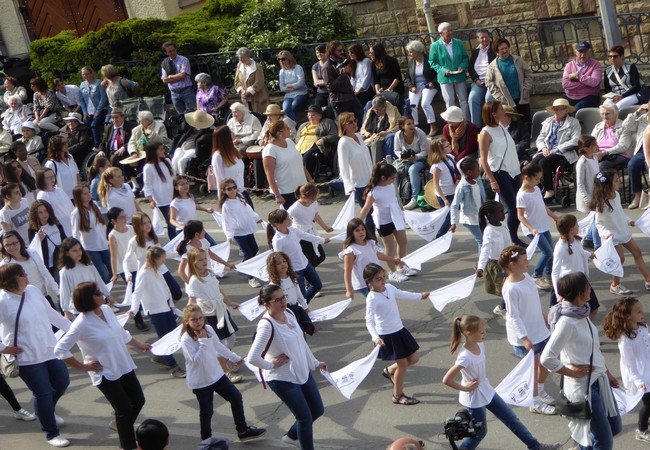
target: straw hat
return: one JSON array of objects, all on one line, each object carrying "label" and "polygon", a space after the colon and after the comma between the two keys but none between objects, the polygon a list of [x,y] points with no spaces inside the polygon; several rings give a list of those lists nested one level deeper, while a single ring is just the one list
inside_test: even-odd
[{"label": "straw hat", "polygon": [[456,106],[452,106],[442,113],[441,112],[441,116],[446,122],[458,123],[463,122],[465,119],[462,109]]},{"label": "straw hat", "polygon": [[429,180],[426,184],[424,188],[424,200],[432,207],[438,210],[441,206],[437,198],[437,195],[433,181],[434,180]]},{"label": "straw hat", "polygon": [[269,115],[279,115],[284,114],[284,110],[281,110],[280,106],[276,104],[269,104],[263,114],[268,116]]},{"label": "straw hat", "polygon": [[567,107],[569,113],[575,112],[576,111],[575,107],[574,107],[570,105],[568,100],[564,98],[558,98],[560,99],[555,99],[552,105],[547,107],[546,108],[547,111],[553,114],[555,112],[553,108],[560,107]]},{"label": "straw hat", "polygon": [[200,110],[198,110],[191,112],[183,114],[187,124],[194,128],[199,129],[206,129],[210,127],[214,124],[215,120],[213,116],[204,111]]},{"label": "straw hat", "polygon": [[143,150],[139,150],[134,153],[128,157],[120,161],[120,164],[124,165],[137,163],[138,162],[142,160],[146,157],[146,152]]},{"label": "straw hat", "polygon": [[508,105],[503,105],[503,107],[507,115],[512,116],[519,117],[523,117],[523,114],[518,113],[512,106]]}]

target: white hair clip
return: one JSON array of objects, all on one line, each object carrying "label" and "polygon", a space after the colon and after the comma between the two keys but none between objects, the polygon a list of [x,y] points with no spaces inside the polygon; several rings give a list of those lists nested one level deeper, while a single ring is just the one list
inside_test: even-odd
[{"label": "white hair clip", "polygon": [[600,171],[596,176],[597,179],[602,183],[606,182],[607,179]]},{"label": "white hair clip", "polygon": [[511,254],[511,258],[509,259],[513,259],[519,256],[519,252],[517,251],[512,251]]}]

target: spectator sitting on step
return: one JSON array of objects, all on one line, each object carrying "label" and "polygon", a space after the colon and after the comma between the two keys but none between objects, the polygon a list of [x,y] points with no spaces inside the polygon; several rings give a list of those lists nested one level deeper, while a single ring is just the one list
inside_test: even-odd
[{"label": "spectator sitting on step", "polygon": [[[371,147],[372,162],[378,162],[383,158],[385,154],[392,154],[393,142],[388,143],[389,135],[396,132],[399,129],[398,124],[399,117],[401,116],[397,108],[389,102],[382,96],[379,95],[372,99],[372,107],[367,113],[361,128],[361,134],[364,139],[364,143]],[[384,148],[385,143],[389,147],[386,152]]]},{"label": "spectator sitting on step", "polygon": [[22,103],[28,100],[28,96],[26,88],[19,86],[18,81],[15,77],[11,76],[7,76],[4,80],[3,86],[5,91],[3,95],[3,99],[6,105],[9,105],[9,97],[16,95],[20,97]]},{"label": "spectator sitting on step", "polygon": [[231,131],[233,138],[233,142],[240,153],[245,163],[247,161],[246,152],[247,148],[255,144],[261,133],[262,126],[258,118],[251,113],[245,105],[239,102],[235,102],[230,107],[233,116],[228,120],[227,125]]},{"label": "spectator sitting on step", "polygon": [[634,209],[639,208],[642,190],[642,174],[646,167],[646,161],[644,149],[644,133],[649,124],[648,117],[648,109],[650,105],[646,103],[641,105],[634,113],[629,114],[622,124],[625,129],[632,137],[633,145],[631,153],[633,154],[627,165],[629,180],[633,197],[628,209]]},{"label": "spectator sitting on step", "polygon": [[452,149],[451,154],[453,155],[456,162],[467,156],[477,159],[479,150],[478,143],[478,136],[479,130],[473,123],[466,119],[461,109],[456,106],[452,106],[440,115],[448,123],[443,126],[443,136],[450,144]]},{"label": "spectator sitting on step", "polygon": [[611,65],[606,67],[604,77],[604,83],[605,91],[613,96],[611,98],[619,109],[648,102],[650,99],[650,89],[643,85],[636,65],[625,61],[625,49],[620,45],[616,45],[609,49],[608,55]]},{"label": "spectator sitting on step", "polygon": [[227,93],[219,86],[213,83],[211,76],[206,73],[198,73],[195,78],[197,84],[196,101],[198,110],[204,111],[214,116],[217,121],[224,119],[227,114],[229,102]]},{"label": "spectator sitting on step", "polygon": [[586,41],[582,41],[576,47],[576,58],[565,65],[563,74],[562,85],[565,93],[564,97],[568,100],[571,106],[574,106],[576,111],[583,108],[590,107],[598,107],[600,100],[600,84],[602,77],[602,68],[600,63],[592,58],[592,47],[590,43]]},{"label": "spectator sitting on step", "polygon": [[8,107],[2,114],[2,126],[4,130],[8,131],[15,136],[20,136],[22,126],[25,121],[32,121],[34,116],[30,108],[24,105],[20,96],[15,95],[13,96],[9,96],[7,103]]},{"label": "spectator sitting on step", "polygon": [[92,132],[88,126],[83,123],[81,114],[77,113],[70,113],[64,119],[66,126],[59,131],[67,137],[66,141],[68,146],[68,151],[73,157],[78,167],[82,168],[84,160],[88,154],[92,152],[93,146]]},{"label": "spectator sitting on step", "polygon": [[53,84],[56,97],[61,103],[66,112],[81,112],[81,108],[80,104],[81,100],[81,96],[79,87],[75,85],[66,85],[63,80],[57,78],[53,80]]},{"label": "spectator sitting on step", "polygon": [[370,47],[369,56],[373,62],[373,78],[376,94],[382,94],[394,105],[398,108],[401,108],[403,104],[404,85],[400,67],[396,58],[388,55],[382,43],[378,43]]},{"label": "spectator sitting on step", "polygon": [[470,77],[473,81],[468,98],[471,120],[477,127],[482,128],[483,124],[482,119],[482,107],[485,101],[487,92],[487,81],[486,77],[489,64],[496,58],[489,31],[483,29],[476,32],[476,37],[479,42],[478,46],[472,50],[468,69]]},{"label": "spectator sitting on step", "polygon": [[168,137],[166,129],[163,122],[159,120],[155,120],[153,114],[149,111],[140,111],[137,115],[139,124],[132,131],[131,139],[129,140],[127,148],[129,155],[132,155],[139,152],[144,155],[144,150],[145,144],[151,141],[158,142],[163,145],[169,145],[171,141]]},{"label": "spectator sitting on step", "polygon": [[307,110],[307,115],[308,121],[300,125],[297,132],[297,138],[296,147],[302,155],[304,165],[306,169],[315,180],[317,174],[315,172],[318,159],[330,161],[334,167],[336,153],[336,149],[339,139],[337,126],[333,120],[328,118],[323,118],[322,106],[310,105]]},{"label": "spectator sitting on step", "polygon": [[601,171],[609,169],[618,170],[626,167],[633,149],[633,141],[634,137],[624,128],[622,120],[618,119],[619,108],[612,100],[608,99],[599,107],[600,114],[603,121],[595,125],[591,133],[597,140],[599,151],[596,155],[600,161],[599,166]]},{"label": "spectator sitting on step", "polygon": [[270,123],[276,120],[281,120],[290,128],[290,139],[295,140],[296,132],[296,122],[286,115],[284,110],[281,110],[280,106],[276,104],[269,104],[263,114],[267,117],[261,130],[256,144],[263,147],[267,144],[266,136]]}]

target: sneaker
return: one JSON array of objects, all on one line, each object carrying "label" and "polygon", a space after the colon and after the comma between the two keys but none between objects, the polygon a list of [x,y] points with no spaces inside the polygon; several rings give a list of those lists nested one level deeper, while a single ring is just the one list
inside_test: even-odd
[{"label": "sneaker", "polygon": [[47,441],[48,443],[49,444],[55,447],[66,447],[70,445],[70,442],[66,439],[59,435]]},{"label": "sneaker", "polygon": [[226,364],[228,368],[229,372],[235,373],[239,371],[240,369],[240,365],[233,363],[230,361],[226,361]]},{"label": "sneaker", "polygon": [[55,422],[57,426],[61,426],[65,424],[65,423],[64,419],[59,416],[55,414]]},{"label": "sneaker", "polygon": [[167,368],[174,368],[175,366],[169,364],[165,358],[161,356],[156,356],[151,358],[151,361]]},{"label": "sneaker", "polygon": [[240,383],[242,380],[243,379],[242,376],[231,372],[228,372],[226,375],[230,381],[234,384]]},{"label": "sneaker", "polygon": [[262,285],[259,280],[258,280],[255,278],[250,278],[248,282],[249,285],[254,288],[260,288]]},{"label": "sneaker", "polygon": [[551,286],[545,278],[539,277],[533,277],[536,286],[541,290],[550,290]]},{"label": "sneaker", "polygon": [[551,444],[541,443],[539,447],[538,446],[538,450],[561,450],[563,445],[564,444],[559,443]]},{"label": "sneaker", "polygon": [[418,206],[417,199],[418,198],[412,197],[410,201],[405,205],[404,204],[404,209],[408,210],[412,210],[416,208]]},{"label": "sneaker", "polygon": [[20,410],[12,412],[15,419],[30,422],[28,421],[33,421],[37,419],[38,418],[34,415],[36,414],[31,413],[23,408],[20,409]]},{"label": "sneaker", "polygon": [[633,291],[630,290],[626,288],[621,284],[622,285],[615,286],[615,287],[610,285],[610,293],[620,295],[627,295],[632,294]]},{"label": "sneaker", "polygon": [[502,317],[505,317],[507,312],[506,309],[499,304],[493,309],[493,313]]},{"label": "sneaker", "polygon": [[402,274],[401,271],[398,270],[389,274],[389,281],[397,283],[399,283],[408,279],[407,275]]},{"label": "sneaker", "polygon": [[143,332],[145,332],[149,331],[149,327],[143,322],[136,322],[135,325],[137,329]]},{"label": "sneaker", "polygon": [[636,428],[635,433],[635,438],[636,440],[645,442],[650,443],[650,433],[648,430],[642,431]]},{"label": "sneaker", "polygon": [[408,277],[416,276],[419,272],[415,269],[410,268],[405,266],[401,271],[402,274]]},{"label": "sneaker", "polygon": [[532,413],[546,415],[555,415],[557,414],[555,408],[555,407],[546,404],[540,401],[537,401],[533,406],[529,407],[529,411]]},{"label": "sneaker", "polygon": [[112,431],[117,431],[117,424],[115,419],[113,419],[113,420],[109,422],[109,429],[114,430]]},{"label": "sneaker", "polygon": [[539,390],[539,397],[542,402],[546,404],[551,406],[555,406],[555,399],[550,395],[547,392]]},{"label": "sneaker", "polygon": [[186,378],[186,371],[179,367],[175,367],[171,372],[171,374],[174,378],[178,378],[181,379]]},{"label": "sneaker", "polygon": [[297,447],[301,447],[300,446],[299,440],[290,438],[288,435],[283,435],[281,439],[282,441],[283,442]]},{"label": "sneaker", "polygon": [[255,439],[261,436],[266,433],[266,429],[262,428],[257,428],[252,426],[248,426],[246,430],[242,432],[238,432],[238,437],[240,441],[246,441]]}]

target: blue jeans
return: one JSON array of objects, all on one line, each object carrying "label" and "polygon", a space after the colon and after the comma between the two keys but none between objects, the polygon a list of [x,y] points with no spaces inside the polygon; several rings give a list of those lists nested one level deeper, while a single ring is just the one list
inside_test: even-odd
[{"label": "blue jeans", "polygon": [[271,389],[289,409],[296,418],[296,422],[291,427],[286,434],[289,438],[299,441],[301,450],[313,450],[313,422],[319,418],[324,412],[324,406],[315,381],[310,373],[307,381],[302,385],[300,385],[289,382],[274,380],[267,382]]},{"label": "blue jeans", "polygon": [[196,99],[194,91],[192,85],[177,91],[170,91],[171,95],[171,99],[175,109],[179,115],[196,110]]},{"label": "blue jeans", "polygon": [[471,122],[474,123],[480,130],[483,126],[482,117],[482,107],[486,97],[487,89],[488,88],[480,86],[475,82],[473,82],[469,93],[468,100],[470,111]]},{"label": "blue jeans", "polygon": [[517,237],[517,232],[520,223],[517,216],[516,199],[516,194],[521,186],[521,176],[517,175],[513,179],[507,171],[492,172],[499,187],[501,200],[506,204],[508,211],[508,215],[507,222],[512,242],[516,243],[521,240]]},{"label": "blue jeans", "polygon": [[290,98],[285,97],[282,104],[282,108],[287,116],[296,122],[296,112],[303,110],[308,100],[308,94],[303,94],[305,95],[300,95]]},{"label": "blue jeans", "polygon": [[631,192],[634,194],[642,191],[642,172],[646,168],[644,151],[640,150],[630,158],[627,165],[629,180],[631,188]]},{"label": "blue jeans", "polygon": [[358,289],[354,290],[361,295],[365,298],[366,298],[369,292],[369,289],[366,287]]},{"label": "blue jeans", "polygon": [[88,255],[90,256],[93,263],[104,283],[109,283],[112,276],[112,272],[110,258],[110,250],[107,250],[101,251],[87,251]]},{"label": "blue jeans", "polygon": [[598,249],[601,245],[601,239],[595,223],[595,221],[594,221],[587,234],[584,238],[584,240],[592,241],[594,245],[594,249]]},{"label": "blue jeans", "polygon": [[217,243],[206,231],[205,235],[205,239],[209,242],[210,246],[218,245],[217,244]]},{"label": "blue jeans", "polygon": [[420,161],[416,161],[409,167],[408,172],[409,179],[411,184],[412,196],[416,199],[421,190],[421,184],[420,171],[427,167],[426,163]]},{"label": "blue jeans", "polygon": [[600,391],[600,386],[598,380],[591,385],[591,404],[590,437],[592,442],[592,446],[587,446],[577,445],[580,450],[609,450],[613,449],[613,437],[622,432],[622,423],[620,415],[612,417],[608,417],[603,402]]},{"label": "blue jeans", "polygon": [[225,400],[230,403],[232,415],[238,432],[242,432],[246,430],[247,426],[244,411],[242,395],[225,374],[221,378],[211,385],[192,390],[196,397],[199,403],[200,427],[201,439],[204,440],[212,437],[211,421],[214,413],[213,402],[215,392]]},{"label": "blue jeans", "polygon": [[93,139],[93,147],[98,148],[102,138],[103,129],[105,120],[107,115],[107,110],[103,109],[95,118],[92,114],[89,114],[87,120],[86,118],[85,124],[91,128]]},{"label": "blue jeans", "polygon": [[[451,221],[450,212],[448,212],[443,223],[436,236],[436,239],[446,234],[449,229],[451,225]],[[448,195],[444,197],[451,203],[453,201],[454,195]],[[441,207],[444,206],[444,201],[441,197],[437,196],[438,202],[440,203]]]},{"label": "blue jeans", "polygon": [[170,220],[170,205],[161,206],[157,205],[158,210],[163,217],[166,223],[167,227],[167,231],[168,237],[170,241],[177,235],[177,231],[175,226],[171,225]]},{"label": "blue jeans", "polygon": [[[243,236],[234,236],[235,241],[236,241],[244,255],[243,261],[253,258],[258,253],[259,249],[258,245],[255,238],[254,234],[251,234]],[[254,279],[254,277],[249,277],[249,279]]]},{"label": "blue jeans", "polygon": [[[371,231],[374,235],[376,227],[374,221],[372,217],[372,213],[373,209],[371,208],[367,215],[365,220],[365,224],[369,231]],[[362,208],[365,204],[365,199],[363,198],[363,194],[366,188],[365,186],[360,188],[355,188],[355,198],[357,202]]]},{"label": "blue jeans", "polygon": [[46,433],[46,439],[49,440],[60,434],[56,423],[54,414],[57,402],[66,390],[69,384],[69,375],[67,367],[63,361],[56,359],[52,359],[42,363],[20,366],[20,371],[19,375],[33,395],[34,409],[41,425],[41,430]]},{"label": "blue jeans", "polygon": [[526,445],[528,449],[538,449],[541,444],[528,430],[520,421],[517,416],[498,394],[495,393],[493,399],[487,406],[478,408],[468,408],[474,419],[483,423],[483,429],[473,438],[465,438],[462,442],[459,448],[465,450],[473,450],[477,448],[479,444],[487,434],[487,422],[486,409],[493,413],[514,434]]},{"label": "blue jeans", "polygon": [[479,253],[482,246],[482,236],[483,238],[479,225],[471,225],[463,224],[464,227],[469,230],[472,235],[477,243],[478,247]]},{"label": "blue jeans", "polygon": [[[547,279],[551,279],[551,273],[553,261],[553,253],[554,247],[550,231],[540,233],[539,241],[537,246],[541,253],[540,257],[535,267],[533,275],[535,277],[540,277],[544,274]],[[530,239],[532,239],[534,235],[530,234],[526,236]]]},{"label": "blue jeans", "polygon": [[384,159],[388,156],[390,156],[394,159],[397,159],[394,150],[394,139],[395,133],[388,133],[385,137],[383,145],[383,155],[382,159]]},{"label": "blue jeans", "polygon": [[[298,275],[298,283],[301,291],[308,304],[318,291],[320,291],[322,287],[322,283],[320,278],[316,270],[311,263],[308,263],[306,267],[302,271],[297,271]],[[309,282],[310,286],[306,290],[305,285],[305,279]]]},{"label": "blue jeans", "polygon": [[[178,283],[174,278],[170,271],[168,271],[163,274],[163,278],[164,278],[167,285],[170,290],[173,301],[177,301],[181,299],[183,295],[183,293]],[[135,287],[135,275],[132,282]]]},{"label": "blue jeans", "polygon": [[593,107],[598,107],[600,103],[600,97],[599,93],[594,95],[589,95],[581,99],[576,100],[568,98],[565,94],[564,98],[568,100],[570,104],[576,108],[576,111],[584,108]]},{"label": "blue jeans", "polygon": [[[174,330],[177,326],[176,317],[171,309],[162,313],[150,314],[149,316],[158,337],[161,338],[168,333]],[[173,367],[177,365],[176,361],[172,355],[164,355],[165,360],[170,367]]]}]

